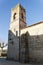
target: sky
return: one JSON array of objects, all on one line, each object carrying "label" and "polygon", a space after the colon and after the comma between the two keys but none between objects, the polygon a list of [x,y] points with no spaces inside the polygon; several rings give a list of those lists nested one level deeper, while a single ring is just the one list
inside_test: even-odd
[{"label": "sky", "polygon": [[2,41],[6,43],[7,41],[8,43],[8,31],[10,22],[11,12],[11,8],[15,7],[19,2],[26,10],[26,21],[27,25],[30,25],[38,22],[43,21],[43,0],[0,0],[0,41]]}]

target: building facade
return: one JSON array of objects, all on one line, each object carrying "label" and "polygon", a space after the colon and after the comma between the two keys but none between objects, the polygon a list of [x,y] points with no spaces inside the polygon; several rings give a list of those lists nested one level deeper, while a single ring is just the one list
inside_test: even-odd
[{"label": "building facade", "polygon": [[40,60],[43,60],[43,22],[41,22],[28,26],[26,24],[26,10],[19,4],[14,8],[12,8],[11,13],[11,18],[9,30],[8,35],[8,54],[7,55],[9,59],[11,59],[25,63],[23,62],[36,61],[40,62]]}]

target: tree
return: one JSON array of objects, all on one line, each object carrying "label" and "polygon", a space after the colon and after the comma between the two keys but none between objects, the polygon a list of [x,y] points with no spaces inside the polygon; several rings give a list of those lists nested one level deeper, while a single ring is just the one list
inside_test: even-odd
[{"label": "tree", "polygon": [[2,50],[3,53],[4,43],[4,41],[1,46]]}]

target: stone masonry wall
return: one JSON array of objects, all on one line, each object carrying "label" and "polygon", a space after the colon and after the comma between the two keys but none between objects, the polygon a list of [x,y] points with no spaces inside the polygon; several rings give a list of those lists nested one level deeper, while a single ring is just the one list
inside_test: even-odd
[{"label": "stone masonry wall", "polygon": [[[43,35],[32,36],[28,35],[28,37],[27,41],[24,33],[21,37],[21,41],[20,50],[20,59],[21,57],[20,61],[23,62],[27,62],[31,61],[36,62],[42,62],[43,60]],[[28,42],[28,46],[27,44]],[[26,47],[27,47],[27,48],[26,49]],[[27,54],[26,55],[26,53],[27,53]]]},{"label": "stone masonry wall", "polygon": [[[29,59],[29,61],[39,62],[43,62],[43,23],[40,23],[40,24],[26,28],[22,30],[21,31],[21,36],[22,34],[26,34],[27,31],[29,35],[28,38],[28,47],[29,55],[28,53]],[[25,44],[25,41],[24,42]],[[23,50],[23,49],[22,48],[22,50]]]},{"label": "stone masonry wall", "polygon": [[43,35],[38,35],[40,36],[34,36],[30,37],[29,44],[29,57],[30,61],[41,62],[43,61]]}]

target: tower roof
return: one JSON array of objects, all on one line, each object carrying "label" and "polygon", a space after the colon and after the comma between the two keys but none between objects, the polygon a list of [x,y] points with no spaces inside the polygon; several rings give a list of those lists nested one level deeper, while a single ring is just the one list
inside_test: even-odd
[{"label": "tower roof", "polygon": [[18,7],[19,7],[25,11],[25,9],[22,5],[18,3],[15,7],[11,8],[14,9]]}]

